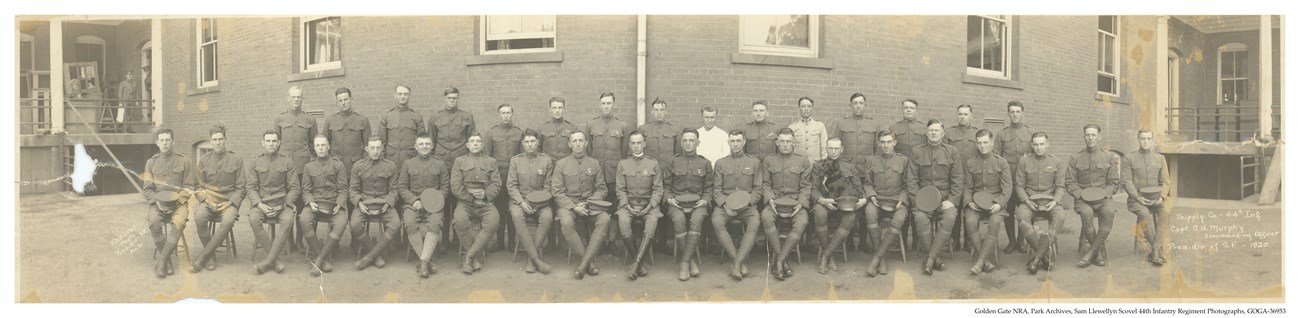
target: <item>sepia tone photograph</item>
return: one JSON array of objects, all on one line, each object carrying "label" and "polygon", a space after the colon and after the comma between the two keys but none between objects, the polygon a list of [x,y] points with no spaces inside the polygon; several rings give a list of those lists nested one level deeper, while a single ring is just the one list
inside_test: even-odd
[{"label": "sepia tone photograph", "polygon": [[1284,303],[1283,15],[674,15],[558,15],[274,16],[16,16],[15,303],[670,303],[861,302],[986,303]]}]

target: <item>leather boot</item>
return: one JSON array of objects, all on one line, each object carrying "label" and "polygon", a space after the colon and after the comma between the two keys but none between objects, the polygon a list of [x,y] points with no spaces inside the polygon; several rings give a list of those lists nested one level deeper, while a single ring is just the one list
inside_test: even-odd
[{"label": "leather boot", "polygon": [[1104,243],[1100,245],[1100,246],[1093,261],[1093,265],[1100,266],[1106,266],[1107,262],[1107,258],[1106,247]]},{"label": "leather boot", "polygon": [[686,239],[685,258],[689,265],[690,277],[696,277],[700,274],[698,262],[698,247],[701,235],[700,233],[688,232]]},{"label": "leather boot", "polygon": [[742,234],[742,238],[739,244],[735,263],[739,265],[740,269],[740,273],[742,276],[748,276],[749,272],[745,263],[755,244],[757,234],[757,230],[755,227],[749,235]]},{"label": "leather boot", "polygon": [[977,239],[972,239],[971,242],[979,245],[975,245],[977,255],[977,259],[974,265],[970,270],[972,274],[977,275],[984,272],[988,267],[989,269],[988,257],[996,247],[997,243],[995,237],[987,234],[979,235]]},{"label": "leather boot", "polygon": [[880,269],[883,259],[884,254],[889,250],[889,246],[892,245],[898,236],[898,231],[892,228],[886,230],[883,237],[878,237],[879,244],[876,245],[876,249],[865,271],[868,277],[874,277],[877,275],[885,275],[884,271]]},{"label": "leather boot", "polygon": [[622,239],[622,243],[627,250],[625,254],[627,258],[632,260],[629,265],[626,275],[629,280],[636,280],[638,277],[637,272],[639,265],[639,257],[634,238],[629,236]]},{"label": "leather boot", "polygon": [[[462,265],[461,271],[467,274],[471,274],[481,268],[481,263],[478,259],[480,253],[488,244],[493,235],[493,231],[488,231],[480,228],[476,237],[466,252],[464,263]],[[470,270],[467,273],[466,269]]]},{"label": "leather boot", "polygon": [[164,227],[165,238],[161,245],[160,254],[160,259],[155,268],[157,276],[160,278],[165,278],[172,273],[170,265],[172,255],[176,253],[177,246],[179,238],[178,232],[170,221],[162,226]]},{"label": "leather boot", "polygon": [[584,274],[594,276],[600,273],[593,261],[594,257],[599,254],[605,242],[605,237],[609,230],[601,228],[602,229],[595,229],[592,234],[580,261],[578,266],[575,270],[575,278],[582,279]]},{"label": "leather boot", "polygon": [[1045,233],[1039,232],[1027,238],[1028,244],[1032,247],[1033,253],[1029,259],[1029,263],[1027,265],[1027,269],[1031,275],[1036,274],[1039,269],[1039,265],[1050,247],[1050,236],[1046,235]]},{"label": "leather boot", "polygon": [[788,266],[787,259],[788,255],[792,252],[798,243],[798,237],[790,237],[785,240],[778,253],[778,264],[780,265],[780,269],[778,278],[782,280],[793,275],[793,270]]},{"label": "leather boot", "polygon": [[283,266],[277,261],[281,251],[292,236],[291,233],[286,232],[284,235],[277,235],[273,241],[267,257],[264,261],[254,266],[255,271],[260,274],[270,269],[274,269],[277,273],[283,271]]},{"label": "leather boot", "polygon": [[[216,253],[216,249],[220,247],[224,241],[224,239],[232,229],[234,225],[233,223],[228,226],[223,226],[219,223],[214,235],[218,239],[212,242],[212,236],[205,240],[201,235],[200,237],[204,245],[204,249],[198,260],[192,264],[191,271],[195,273],[199,272],[199,270],[205,267],[210,270],[215,269],[215,267],[208,263]],[[207,231],[200,231],[200,234],[203,234]]]},{"label": "leather boot", "polygon": [[951,227],[940,226],[938,233],[936,233],[932,247],[929,252],[930,257],[934,259],[933,269],[941,271],[945,269],[945,264],[942,258],[939,254],[946,249],[951,240],[951,233],[949,229]]},{"label": "leather boot", "polygon": [[329,257],[338,245],[339,239],[331,236],[326,241],[320,252],[315,257],[312,268],[310,272],[312,276],[319,276],[323,272],[328,272],[333,269],[325,266],[325,263]]},{"label": "leather boot", "polygon": [[516,238],[518,241],[518,245],[522,246],[529,259],[529,268],[533,269],[546,275],[551,270],[551,266],[543,261],[538,253],[540,249],[534,241],[534,239],[527,230],[527,226],[522,227],[516,226]]},{"label": "leather boot", "polygon": [[378,258],[392,240],[386,232],[384,235],[379,237],[377,242],[373,244],[367,254],[357,261],[355,265],[356,270],[361,270],[370,265],[374,264],[376,258]]}]

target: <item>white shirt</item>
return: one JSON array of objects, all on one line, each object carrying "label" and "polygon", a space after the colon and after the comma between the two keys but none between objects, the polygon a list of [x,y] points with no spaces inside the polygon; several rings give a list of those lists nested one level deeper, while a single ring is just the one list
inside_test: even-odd
[{"label": "white shirt", "polygon": [[697,129],[699,136],[699,144],[696,152],[710,161],[712,166],[718,160],[730,154],[730,148],[728,141],[729,136],[727,132],[715,125],[712,129],[708,129],[701,127]]}]

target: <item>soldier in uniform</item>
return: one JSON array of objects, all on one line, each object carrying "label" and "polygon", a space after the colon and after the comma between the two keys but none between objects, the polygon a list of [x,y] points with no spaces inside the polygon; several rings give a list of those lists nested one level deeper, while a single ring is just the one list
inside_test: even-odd
[{"label": "soldier in uniform", "polygon": [[450,87],[443,92],[445,104],[445,109],[431,115],[426,126],[435,143],[433,154],[444,161],[449,165],[453,164],[454,159],[468,153],[465,142],[471,134],[477,132],[475,120],[471,113],[458,109],[459,93],[457,87]]},{"label": "soldier in uniform", "polygon": [[338,112],[326,118],[321,130],[329,138],[332,154],[343,162],[349,174],[355,163],[364,157],[367,137],[371,136],[370,123],[366,116],[358,114],[352,110],[350,89],[340,88],[335,91],[337,103],[340,108]]},{"label": "soldier in uniform", "polygon": [[828,129],[828,138],[838,138],[842,141],[843,155],[858,164],[859,168],[865,171],[865,159],[876,153],[876,132],[881,128],[869,117],[865,116],[865,108],[866,104],[865,95],[859,92],[850,96],[851,115],[837,120]]},{"label": "soldier in uniform", "polygon": [[[197,273],[203,269],[215,270],[215,264],[208,262],[233,228],[238,218],[238,210],[245,194],[244,166],[242,159],[232,152],[227,150],[225,145],[226,128],[218,123],[209,129],[209,141],[212,146],[212,152],[200,159],[197,175],[199,190],[195,197],[199,201],[194,211],[196,228],[203,246],[203,253],[192,265],[191,272]],[[215,233],[209,228],[208,221],[220,222]],[[216,240],[212,240],[211,234],[215,234]]]},{"label": "soldier in uniform", "polygon": [[[535,271],[548,274],[552,267],[541,259],[540,251],[554,219],[554,215],[549,203],[535,207],[527,198],[529,194],[543,190],[548,195],[552,192],[549,178],[556,162],[549,156],[539,152],[541,133],[532,129],[526,129],[523,134],[522,145],[524,152],[511,158],[506,179],[506,189],[511,202],[509,210],[519,244],[528,256],[529,261],[525,268],[528,273]],[[526,224],[527,215],[535,216],[538,222],[536,233],[529,233]]]},{"label": "soldier in uniform", "polygon": [[379,125],[379,134],[384,140],[386,147],[385,157],[394,162],[400,167],[406,160],[417,155],[414,147],[416,135],[424,130],[424,121],[422,116],[409,107],[408,103],[410,98],[411,88],[405,85],[399,84],[394,88],[397,105],[380,116]]},{"label": "soldier in uniform", "polygon": [[795,153],[806,157],[812,163],[827,157],[827,145],[828,135],[826,127],[823,123],[812,118],[812,113],[814,106],[814,101],[808,97],[801,97],[798,101],[798,107],[801,118],[790,124],[789,126],[795,133],[794,147]]},{"label": "soldier in uniform", "polygon": [[[816,162],[812,167],[812,195],[814,227],[820,249],[818,268],[818,272],[824,274],[829,270],[838,270],[831,256],[837,248],[849,235],[856,221],[856,211],[868,201],[863,195],[863,174],[855,163],[842,157],[842,142],[838,139],[829,139],[827,143],[827,157]],[[834,234],[828,238],[831,213],[840,218],[839,225]],[[856,200],[847,212],[841,209],[846,202],[836,202],[840,197],[852,197]]]},{"label": "soldier in uniform", "polygon": [[894,132],[897,139],[897,153],[909,158],[916,159],[912,152],[915,147],[926,143],[927,137],[927,128],[926,121],[917,119],[917,108],[920,104],[914,99],[909,98],[901,102],[901,108],[903,115],[903,119],[891,125],[889,129]]},{"label": "soldier in uniform", "polygon": [[155,142],[160,152],[147,160],[145,174],[141,176],[144,185],[142,189],[148,206],[147,218],[151,235],[160,256],[155,264],[154,271],[159,278],[163,278],[174,273],[169,256],[176,251],[178,241],[181,237],[189,215],[188,200],[189,188],[194,186],[197,176],[191,169],[190,163],[186,157],[172,151],[174,134],[171,129],[163,128],[155,132]]},{"label": "soldier in uniform", "polygon": [[[277,259],[285,243],[291,238],[290,231],[296,219],[293,203],[298,197],[300,184],[294,181],[299,179],[299,171],[292,159],[279,152],[280,142],[279,133],[269,130],[263,133],[262,145],[265,152],[250,160],[247,171],[247,183],[246,188],[250,205],[249,209],[250,225],[257,240],[258,250],[269,244],[270,248],[266,259],[254,266],[255,272],[259,274],[273,268],[278,274],[284,267]],[[274,220],[278,225],[273,243],[262,226],[268,220]]]},{"label": "soldier in uniform", "polygon": [[[1015,169],[1014,189],[1021,202],[1015,209],[1015,220],[1034,251],[1027,265],[1027,270],[1034,275],[1039,268],[1052,270],[1054,259],[1044,257],[1059,228],[1064,211],[1058,202],[1063,202],[1066,178],[1064,164],[1058,157],[1048,154],[1048,136],[1042,132],[1036,132],[1031,136],[1033,153],[1022,157],[1023,161]],[[1044,230],[1032,224],[1032,215],[1045,211],[1049,215],[1051,224],[1049,229]],[[1043,206],[1029,197],[1040,194],[1051,195],[1052,199]]]},{"label": "soldier in uniform", "polygon": [[[398,167],[390,160],[383,158],[384,148],[382,137],[373,135],[368,138],[365,149],[367,157],[356,162],[350,172],[349,187],[350,198],[359,213],[351,217],[350,225],[352,233],[352,242],[366,254],[354,264],[354,268],[359,271],[371,265],[382,268],[386,263],[381,254],[395,238],[401,224],[396,206],[399,191],[397,187],[399,176]],[[371,242],[366,236],[366,223],[369,219],[379,219],[383,224],[384,229],[377,241]]]},{"label": "soldier in uniform", "polygon": [[[793,153],[794,132],[788,128],[782,128],[777,135],[778,154],[766,157],[763,161],[763,171],[765,175],[763,187],[764,198],[769,201],[761,216],[765,235],[770,247],[777,251],[775,263],[771,265],[774,277],[781,280],[790,277],[793,272],[786,262],[786,258],[798,243],[808,221],[808,204],[811,193],[811,164],[803,157]],[[783,245],[780,239],[776,221],[777,214],[775,200],[779,198],[793,199],[797,202],[792,215],[793,227]]]},{"label": "soldier in uniform", "polygon": [[[697,251],[705,220],[711,211],[709,203],[713,201],[714,182],[715,178],[709,159],[697,154],[699,135],[697,129],[685,128],[680,133],[679,138],[683,152],[666,161],[662,167],[665,190],[664,200],[667,206],[668,215],[673,222],[674,240],[678,247],[679,280],[686,280],[699,274]],[[698,195],[701,199],[691,204],[677,201],[678,196],[687,194]]]},{"label": "soldier in uniform", "polygon": [[745,144],[747,154],[757,157],[761,159],[776,153],[777,147],[776,143],[777,133],[781,128],[780,126],[767,120],[767,101],[760,100],[753,103],[752,108],[753,121],[745,124],[742,128],[745,132],[745,135],[748,139]]},{"label": "soldier in uniform", "polygon": [[635,280],[640,276],[644,276],[648,273],[641,266],[642,258],[653,241],[658,221],[663,216],[658,208],[663,196],[663,186],[659,163],[645,154],[646,136],[640,131],[633,131],[628,137],[631,152],[629,158],[619,161],[616,173],[616,194],[620,203],[617,211],[619,232],[623,240],[624,246],[631,252],[632,247],[637,245],[633,234],[632,223],[636,217],[645,220],[641,243],[636,251],[627,273],[628,279]]},{"label": "soldier in uniform", "polygon": [[[502,104],[496,107],[502,123],[492,126],[483,137],[485,155],[496,159],[496,170],[499,174],[498,180],[504,185],[508,173],[510,160],[516,155],[521,153],[520,147],[523,136],[523,129],[512,124],[513,107],[508,104]],[[510,220],[509,207],[509,195],[498,195],[493,203],[499,213],[498,220]],[[504,235],[508,228],[513,227],[511,222],[500,223],[501,236],[502,248],[509,245],[504,243],[509,237]]]},{"label": "soldier in uniform", "polygon": [[[625,137],[631,132],[632,126],[612,114],[615,106],[615,94],[606,92],[599,97],[601,114],[592,119],[586,127],[585,136],[590,136],[590,156],[600,162],[607,192],[606,198],[612,199],[616,198],[615,189],[616,170],[617,164],[629,150]],[[611,202],[617,206],[622,202]]]},{"label": "soldier in uniform", "polygon": [[418,155],[406,160],[398,170],[397,190],[405,205],[403,213],[403,225],[412,249],[420,258],[415,272],[423,278],[435,273],[437,267],[432,262],[432,254],[442,236],[444,209],[429,210],[438,204],[431,202],[422,202],[421,194],[428,189],[435,189],[446,195],[450,188],[450,171],[443,161],[432,154],[433,138],[427,134],[421,133],[414,138],[414,148]]},{"label": "soldier in uniform", "polygon": [[[1084,254],[1076,264],[1082,268],[1090,265],[1105,266],[1107,258],[1105,244],[1111,229],[1116,208],[1110,200],[1121,184],[1118,176],[1119,168],[1114,165],[1118,158],[1113,153],[1099,149],[1100,127],[1094,124],[1086,124],[1084,128],[1085,149],[1070,157],[1065,183],[1067,191],[1075,198],[1075,211],[1080,214],[1082,236],[1087,239],[1084,243]],[[1084,200],[1083,189],[1094,187],[1102,188],[1105,194],[1104,198],[1098,202],[1088,202]],[[1092,222],[1095,217],[1098,223],[1095,229]]]},{"label": "soldier in uniform", "polygon": [[569,135],[576,131],[579,131],[577,126],[564,119],[565,99],[558,97],[552,97],[549,101],[549,106],[551,118],[539,126],[538,130],[541,135],[541,152],[556,160],[570,156],[572,152],[569,146]]},{"label": "soldier in uniform", "polygon": [[[974,274],[990,271],[997,266],[988,261],[988,257],[997,247],[998,234],[996,230],[1001,228],[1004,220],[1009,214],[1006,208],[1009,197],[1013,194],[1012,185],[1013,173],[1005,159],[993,152],[992,132],[982,128],[975,135],[978,155],[966,159],[962,201],[966,210],[964,216],[967,238],[975,247],[978,258],[970,271]],[[984,212],[973,202],[974,193],[983,191],[992,194],[994,203]],[[988,218],[988,229],[983,237],[976,237],[980,219],[984,217]],[[960,127],[949,127],[951,131]]]},{"label": "soldier in uniform", "polygon": [[[298,221],[310,251],[315,253],[310,274],[317,276],[324,272],[330,272],[333,268],[329,258],[348,228],[349,214],[348,204],[349,198],[349,179],[345,163],[330,154],[330,145],[328,139],[321,134],[313,138],[314,160],[306,164],[303,168],[301,193],[305,204],[299,215]],[[317,223],[322,220],[329,222],[329,231],[323,245],[318,240],[316,230]]]},{"label": "soldier in uniform", "polygon": [[[888,274],[882,261],[883,255],[899,236],[909,215],[909,198],[905,182],[915,173],[909,159],[894,152],[896,141],[892,131],[885,129],[877,132],[878,152],[865,160],[866,171],[865,194],[871,203],[865,207],[866,229],[867,235],[875,249],[865,273],[870,277]],[[894,211],[889,229],[882,234],[879,228],[879,217],[882,211]]]},{"label": "soldier in uniform", "polygon": [[[720,208],[712,215],[712,224],[722,249],[733,262],[730,274],[735,280],[741,280],[749,273],[744,263],[755,242],[755,237],[760,224],[760,219],[756,210],[762,198],[760,192],[763,187],[764,175],[761,171],[761,159],[744,154],[746,140],[743,130],[734,129],[729,132],[728,144],[730,151],[729,155],[718,160],[713,178],[719,183],[712,190],[712,199],[715,206],[721,207],[732,194],[738,192],[746,192],[751,194],[751,199],[748,205],[739,211],[728,208]],[[726,224],[734,219],[744,222],[744,230],[738,247],[734,245],[732,237],[727,231]]]},{"label": "soldier in uniform", "polygon": [[973,116],[972,113],[972,106],[968,104],[962,104],[957,107],[957,125],[948,127],[945,133],[945,143],[956,147],[959,151],[960,158],[964,164],[968,159],[981,155],[977,146],[976,135],[980,129],[972,125]]},{"label": "soldier in uniform", "polygon": [[641,131],[645,136],[645,153],[658,162],[662,164],[673,158],[675,156],[682,153],[678,140],[681,129],[676,125],[671,123],[666,120],[667,108],[667,102],[657,98],[652,103],[652,113],[654,120],[645,124],[640,126],[637,130]]},{"label": "soldier in uniform", "polygon": [[[1018,101],[1012,101],[1007,104],[1008,126],[998,132],[994,139],[994,153],[1000,155],[1006,160],[1013,171],[1017,170],[1020,159],[1031,153],[1031,133],[1028,127],[1023,123],[1024,115],[1024,105]],[[1021,237],[1017,237],[1013,227],[1017,225],[1012,222],[1007,222],[1004,227],[1010,241],[1002,253],[1025,252]],[[1008,205],[1017,207],[1024,203],[1018,200],[1025,198],[1015,196],[1009,200]],[[1020,188],[1018,181],[1013,180],[1013,187]]]},{"label": "soldier in uniform", "polygon": [[[1154,137],[1152,131],[1143,129],[1138,132],[1139,149],[1126,155],[1123,159],[1122,171],[1131,176],[1131,180],[1125,180],[1124,187],[1128,195],[1127,208],[1137,216],[1141,234],[1137,237],[1145,241],[1142,246],[1147,252],[1147,261],[1156,266],[1162,266],[1166,261],[1163,255],[1163,240],[1172,204],[1165,200],[1171,193],[1168,167],[1165,157],[1154,149]],[[1147,198],[1141,190],[1149,187],[1160,187],[1159,197],[1153,200]],[[1162,226],[1155,228],[1157,222]]]},{"label": "soldier in uniform", "polygon": [[[963,165],[959,160],[958,151],[955,147],[941,143],[944,132],[941,120],[933,119],[926,124],[927,143],[913,147],[911,165],[915,173],[908,176],[908,191],[914,199],[921,187],[934,186],[939,189],[943,201],[936,211],[923,211],[919,208],[911,210],[917,228],[920,245],[928,249],[929,254],[922,268],[925,274],[930,275],[935,270],[943,270],[944,264],[938,253],[947,246],[958,211],[954,202],[960,202],[963,191]],[[930,223],[938,219],[938,233],[931,233]]]},{"label": "soldier in uniform", "polygon": [[288,100],[290,104],[290,108],[275,117],[271,128],[282,136],[281,151],[292,159],[299,170],[313,158],[311,151],[312,138],[318,134],[317,122],[302,110],[303,90],[298,86],[291,86],[288,91]]},{"label": "soldier in uniform", "polygon": [[[550,178],[552,195],[557,207],[557,212],[563,234],[571,252],[582,252],[581,260],[574,270],[574,276],[580,280],[586,275],[597,275],[600,271],[592,260],[599,251],[609,230],[609,214],[602,212],[592,211],[587,208],[589,200],[603,200],[607,194],[604,173],[599,161],[585,155],[586,137],[583,132],[574,132],[569,138],[569,144],[572,150],[571,156],[558,160]],[[593,222],[593,229],[588,242],[584,244],[575,227],[575,220],[578,216]]]},{"label": "soldier in uniform", "polygon": [[500,215],[492,203],[501,192],[502,184],[497,168],[497,160],[483,153],[483,144],[482,137],[476,133],[470,135],[466,143],[469,153],[456,159],[452,167],[450,184],[452,193],[463,203],[454,208],[453,226],[465,252],[460,270],[466,274],[471,274],[481,269],[482,261],[477,257],[497,230],[500,223]]}]

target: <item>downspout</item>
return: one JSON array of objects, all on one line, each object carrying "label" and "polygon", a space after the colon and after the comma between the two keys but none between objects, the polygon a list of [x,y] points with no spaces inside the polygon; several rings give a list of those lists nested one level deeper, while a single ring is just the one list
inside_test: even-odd
[{"label": "downspout", "polygon": [[646,123],[646,75],[647,39],[646,32],[647,26],[646,15],[638,15],[637,22],[637,67],[636,71],[637,75],[636,100],[636,115],[638,127]]}]

